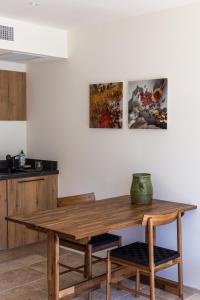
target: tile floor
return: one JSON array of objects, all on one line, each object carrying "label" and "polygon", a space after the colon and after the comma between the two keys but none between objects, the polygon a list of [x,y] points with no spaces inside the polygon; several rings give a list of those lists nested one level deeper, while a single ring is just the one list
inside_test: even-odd
[{"label": "tile floor", "polygon": [[[46,261],[45,253],[32,255],[30,254],[0,263],[0,300],[47,300]],[[65,251],[60,258],[61,262],[70,261],[72,266],[76,266],[83,263],[83,256],[69,251]],[[74,272],[74,273],[62,275],[60,282],[60,288],[69,286],[82,280],[82,275]],[[126,300],[137,299],[126,292],[112,288],[112,300]],[[200,293],[196,290],[188,288],[185,288],[185,299],[190,300],[200,300]],[[160,290],[156,290],[157,300],[174,300],[178,297]],[[100,289],[93,292],[93,300],[101,300],[105,299],[105,289]],[[94,272],[97,276],[105,271],[105,263],[99,263],[94,266]],[[124,283],[130,287],[134,284],[131,280],[125,280]],[[86,296],[81,296],[75,299],[80,300],[87,299]],[[148,289],[148,287],[142,284],[142,290],[144,291]],[[147,299],[140,296],[140,300]]]}]

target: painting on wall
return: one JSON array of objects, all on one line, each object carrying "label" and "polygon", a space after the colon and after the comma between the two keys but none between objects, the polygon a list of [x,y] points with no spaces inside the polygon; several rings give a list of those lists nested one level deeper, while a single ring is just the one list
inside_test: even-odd
[{"label": "painting on wall", "polygon": [[123,88],[123,82],[117,82],[113,83],[91,84],[90,87],[90,128],[122,128],[122,110]]},{"label": "painting on wall", "polygon": [[168,81],[167,78],[157,79],[138,81],[128,81],[128,124],[129,128],[134,129],[167,129],[167,91]]}]

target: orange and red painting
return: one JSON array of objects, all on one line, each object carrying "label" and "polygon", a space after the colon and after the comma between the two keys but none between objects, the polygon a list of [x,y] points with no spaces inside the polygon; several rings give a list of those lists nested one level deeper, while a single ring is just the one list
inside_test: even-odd
[{"label": "orange and red painting", "polygon": [[90,86],[90,128],[122,128],[122,109],[123,87],[123,82],[118,82],[114,83],[92,84]]}]

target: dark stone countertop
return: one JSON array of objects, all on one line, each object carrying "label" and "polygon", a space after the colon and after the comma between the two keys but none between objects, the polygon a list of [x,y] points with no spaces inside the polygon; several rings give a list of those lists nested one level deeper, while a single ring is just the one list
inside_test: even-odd
[{"label": "dark stone countertop", "polygon": [[[12,179],[17,178],[24,178],[37,176],[41,176],[54,175],[59,174],[57,161],[52,161],[37,159],[30,159],[26,158],[26,164],[31,166],[31,168],[27,169],[21,169],[17,166],[9,172],[7,162],[6,160],[0,160],[0,180]],[[35,167],[35,163],[36,161],[40,161],[42,163],[43,169],[41,170],[36,170]]]},{"label": "dark stone countertop", "polygon": [[34,170],[25,170],[27,171],[22,171],[14,173],[1,173],[0,171],[0,180],[12,179],[19,178],[25,178],[30,177],[41,176],[54,175],[59,174],[59,171],[57,170],[44,170],[40,171]]}]

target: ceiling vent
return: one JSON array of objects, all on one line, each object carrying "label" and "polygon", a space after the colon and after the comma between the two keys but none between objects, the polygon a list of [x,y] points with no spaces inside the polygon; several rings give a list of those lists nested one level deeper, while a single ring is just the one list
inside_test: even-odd
[{"label": "ceiling vent", "polygon": [[14,41],[14,28],[12,27],[0,25],[0,39],[8,41]]}]

